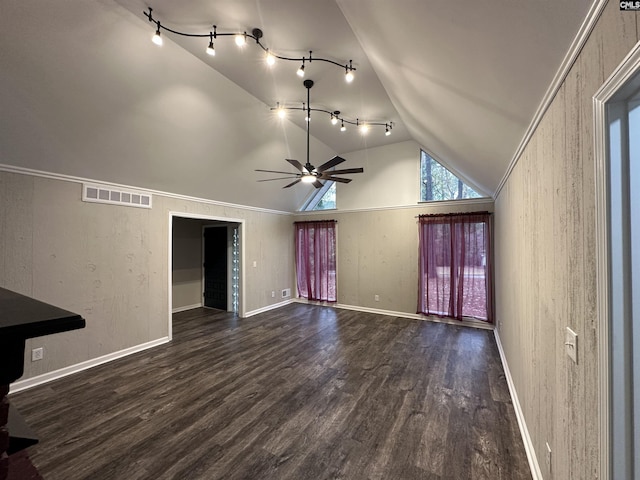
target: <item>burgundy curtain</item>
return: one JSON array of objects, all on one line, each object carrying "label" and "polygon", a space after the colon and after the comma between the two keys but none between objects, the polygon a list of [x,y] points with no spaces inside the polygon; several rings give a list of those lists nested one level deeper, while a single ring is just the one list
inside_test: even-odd
[{"label": "burgundy curtain", "polygon": [[312,300],[332,302],[336,302],[336,221],[295,222],[296,277],[299,296]]},{"label": "burgundy curtain", "polygon": [[451,317],[460,320],[464,317],[472,317],[493,323],[493,304],[491,242],[491,215],[487,213],[469,213],[470,214],[423,215],[419,216],[419,276],[418,313],[443,317]]}]

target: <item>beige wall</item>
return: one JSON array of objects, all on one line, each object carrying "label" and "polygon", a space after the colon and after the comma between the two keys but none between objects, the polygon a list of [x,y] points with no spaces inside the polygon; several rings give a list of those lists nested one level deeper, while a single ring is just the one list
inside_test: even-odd
[{"label": "beige wall", "polygon": [[[610,1],[556,97],[496,200],[495,229],[497,316],[500,336],[534,447],[545,479],[594,479],[598,470],[598,389],[595,256],[595,196],[592,99],[597,90],[638,40],[639,14],[619,11],[618,2]],[[565,327],[571,327],[578,335],[578,365],[573,364],[564,351]],[[545,462],[545,441],[553,451],[552,471],[548,472]]]},{"label": "beige wall", "polygon": [[[440,204],[424,204],[409,208],[395,208],[346,212],[336,211],[319,214],[304,214],[296,215],[296,221],[327,219],[338,220],[337,235],[338,267],[338,304],[385,310],[413,315],[417,308],[418,270],[418,229],[416,216],[421,214],[478,211],[493,211],[493,202],[489,200],[481,203],[453,202],[444,202]],[[379,301],[374,300],[375,294],[379,295]]]},{"label": "beige wall", "polygon": [[[293,229],[290,215],[204,203],[159,195],[153,195],[153,209],[146,209],[81,202],[81,184],[73,182],[0,171],[0,282],[1,286],[81,314],[87,321],[86,329],[28,340],[25,356],[25,379],[168,336],[169,308],[169,212],[244,220],[245,255],[248,262],[256,261],[256,268],[249,262],[245,268],[244,309],[249,312],[277,303],[282,299],[271,298],[270,291],[293,287]],[[40,346],[45,348],[44,360],[31,363],[30,350]]]},{"label": "beige wall", "polygon": [[202,306],[202,294],[203,290],[202,279],[203,272],[202,267],[202,234],[203,222],[195,219],[178,218],[173,219],[172,264],[172,305],[173,309],[197,305]]}]

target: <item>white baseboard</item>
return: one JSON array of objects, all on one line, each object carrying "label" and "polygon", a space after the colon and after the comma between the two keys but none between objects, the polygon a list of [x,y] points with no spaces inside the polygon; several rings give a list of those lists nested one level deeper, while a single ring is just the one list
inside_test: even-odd
[{"label": "white baseboard", "polygon": [[507,361],[500,339],[498,329],[494,329],[494,334],[502,363],[515,412],[522,437],[530,468],[533,480],[543,480],[543,478],[537,458],[533,443],[529,434],[525,419],[522,410],[508,365]]},{"label": "white baseboard", "polygon": [[186,306],[178,307],[172,309],[172,313],[177,313],[185,311],[203,307],[203,306],[202,302],[195,304]]},{"label": "white baseboard", "polygon": [[169,337],[165,337],[134,346],[93,359],[40,375],[10,384],[10,393],[15,393],[61,378],[65,377],[114,360],[169,342]]},{"label": "white baseboard", "polygon": [[294,301],[307,304],[314,304],[343,309],[396,317],[449,324],[457,326],[463,326],[489,330],[493,330],[495,325],[476,320],[466,320],[460,321],[453,319],[443,318],[432,316],[427,316],[420,314],[416,314],[378,309],[367,307],[350,305],[335,303],[317,302],[309,301],[303,298],[296,298]]},{"label": "white baseboard", "polygon": [[255,315],[286,306],[294,302],[294,299],[287,299],[287,300],[274,304],[270,305],[251,311],[245,313],[243,318],[247,318]]}]

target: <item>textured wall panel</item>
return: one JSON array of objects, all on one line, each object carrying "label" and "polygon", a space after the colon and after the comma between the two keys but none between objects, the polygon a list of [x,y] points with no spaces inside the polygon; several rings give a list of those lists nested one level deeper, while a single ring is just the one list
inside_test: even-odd
[{"label": "textured wall panel", "polygon": [[[595,321],[595,195],[592,96],[638,40],[638,14],[619,11],[618,2],[609,2],[591,35],[496,201],[496,246],[497,312],[500,335],[536,453],[545,479],[591,479],[597,477],[599,430],[598,406],[597,327]],[[565,327],[570,327],[579,334],[578,365],[574,364],[564,352]],[[553,452],[553,464],[550,472],[545,465],[545,442],[549,443]]]}]

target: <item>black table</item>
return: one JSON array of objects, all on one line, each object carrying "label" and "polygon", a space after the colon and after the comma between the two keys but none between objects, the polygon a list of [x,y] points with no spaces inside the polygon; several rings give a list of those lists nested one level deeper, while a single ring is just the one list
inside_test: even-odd
[{"label": "black table", "polygon": [[68,331],[85,327],[85,320],[79,315],[57,307],[5,289],[0,288],[0,480],[6,479],[8,474],[8,455],[37,442],[35,438],[15,410],[10,410],[7,397],[10,384],[22,376],[24,371],[24,360],[25,339]]}]

